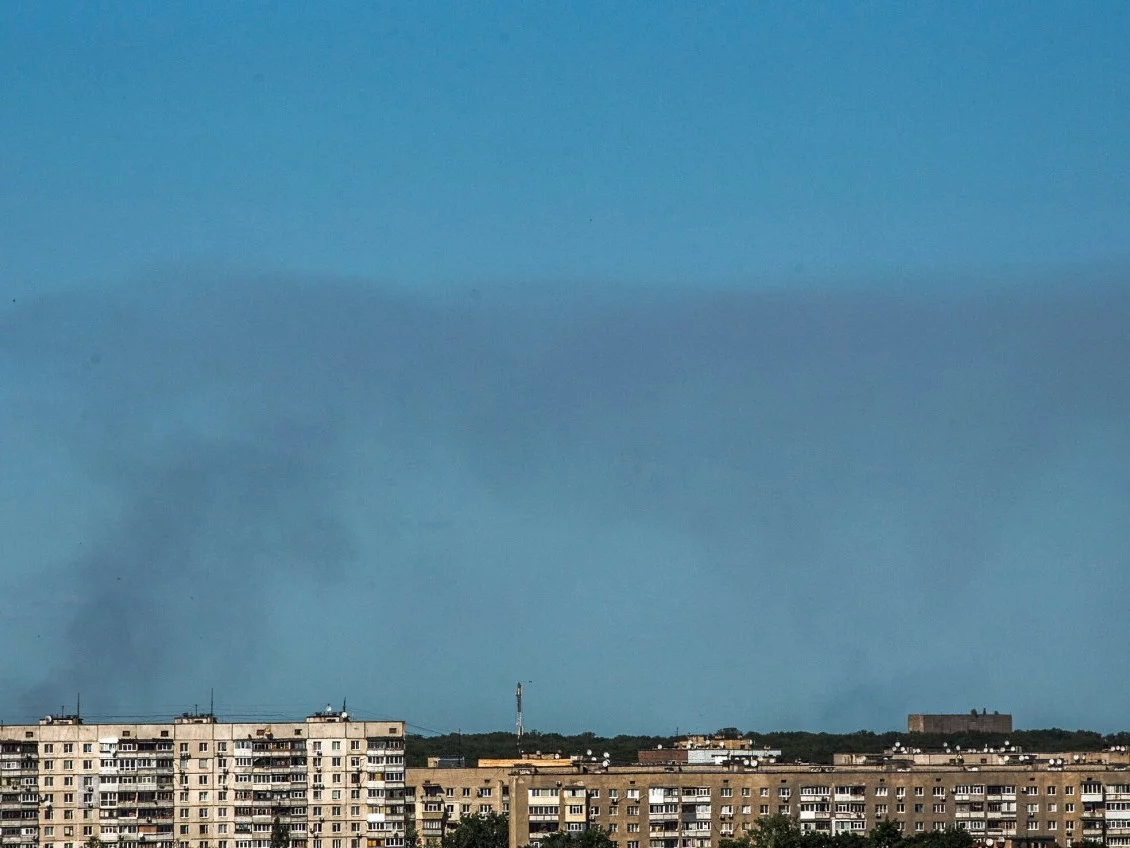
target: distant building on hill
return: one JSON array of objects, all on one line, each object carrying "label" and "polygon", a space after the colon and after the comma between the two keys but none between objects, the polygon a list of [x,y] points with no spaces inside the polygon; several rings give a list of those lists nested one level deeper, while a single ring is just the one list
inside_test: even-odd
[{"label": "distant building on hill", "polygon": [[1013,724],[1012,715],[995,712],[989,714],[985,709],[979,713],[974,710],[966,714],[909,714],[908,719],[908,733],[953,734],[972,732],[999,733],[1013,733]]}]

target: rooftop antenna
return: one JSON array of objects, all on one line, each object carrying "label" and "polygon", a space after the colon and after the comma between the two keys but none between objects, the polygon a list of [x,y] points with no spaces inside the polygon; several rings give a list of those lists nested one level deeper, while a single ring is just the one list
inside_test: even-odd
[{"label": "rooftop antenna", "polygon": [[210,705],[209,714],[213,716],[213,718],[215,714],[214,709],[214,687],[210,689]]},{"label": "rooftop antenna", "polygon": [[77,693],[76,698],[76,718],[81,718],[81,693]]},{"label": "rooftop antenna", "polygon": [[523,733],[522,696],[522,683],[519,681],[516,688],[516,733],[519,753],[521,753],[521,740]]}]

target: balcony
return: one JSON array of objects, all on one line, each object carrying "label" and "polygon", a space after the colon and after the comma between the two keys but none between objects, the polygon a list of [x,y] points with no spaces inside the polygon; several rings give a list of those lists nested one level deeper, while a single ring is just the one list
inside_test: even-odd
[{"label": "balcony", "polygon": [[801,811],[799,814],[799,821],[830,821],[832,814],[828,811]]}]

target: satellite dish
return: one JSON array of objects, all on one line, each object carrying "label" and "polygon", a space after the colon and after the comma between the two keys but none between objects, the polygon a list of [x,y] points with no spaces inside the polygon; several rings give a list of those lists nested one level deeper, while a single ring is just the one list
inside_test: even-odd
[{"label": "satellite dish", "polygon": [[608,753],[607,751],[603,753],[603,757],[606,759],[609,759],[610,757],[609,751]]},{"label": "satellite dish", "polygon": [[586,756],[592,756],[592,752],[593,753],[591,749],[587,749],[589,750],[586,750]]},{"label": "satellite dish", "polygon": [[603,761],[603,765],[605,768],[609,767],[610,763],[609,759],[605,758]]}]

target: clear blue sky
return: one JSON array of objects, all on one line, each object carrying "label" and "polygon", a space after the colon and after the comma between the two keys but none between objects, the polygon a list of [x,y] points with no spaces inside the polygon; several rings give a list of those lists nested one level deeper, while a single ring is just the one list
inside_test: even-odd
[{"label": "clear blue sky", "polygon": [[[0,554],[8,583],[0,602],[0,718],[31,717],[82,687],[92,712],[181,710],[216,685],[226,709],[309,709],[347,693],[359,708],[441,728],[488,729],[510,724],[513,681],[528,678],[528,727],[615,732],[801,726],[835,729],[897,726],[911,710],[1012,708],[1021,724],[1124,726],[1130,683],[1100,661],[1130,637],[1118,599],[1130,589],[1130,407],[1125,280],[1130,254],[1130,5],[1123,3],[10,3],[0,4]],[[174,589],[181,600],[156,610],[152,598]],[[163,627],[179,636],[168,648],[151,636]]]}]

